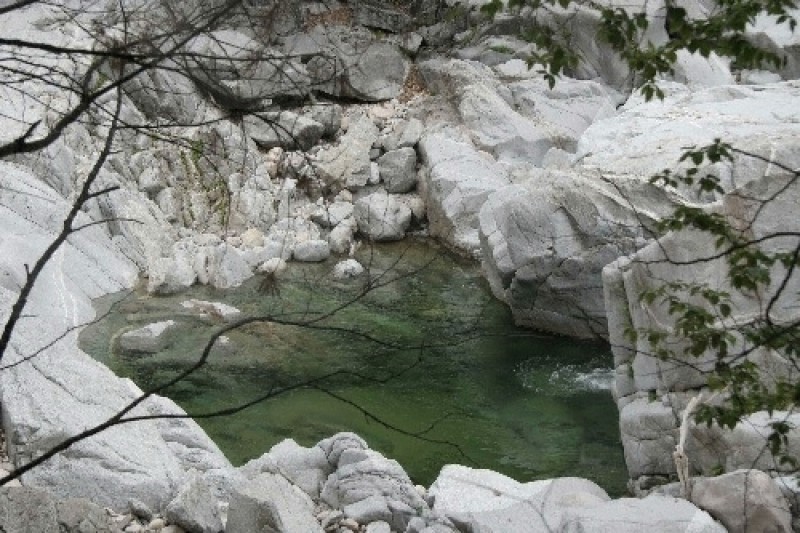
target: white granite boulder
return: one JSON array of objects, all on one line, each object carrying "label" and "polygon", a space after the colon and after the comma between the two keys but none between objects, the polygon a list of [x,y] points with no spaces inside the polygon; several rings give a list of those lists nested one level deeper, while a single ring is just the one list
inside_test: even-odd
[{"label": "white granite boulder", "polygon": [[[592,338],[606,336],[605,306],[601,280],[602,268],[620,256],[634,251],[644,244],[648,236],[646,225],[668,212],[670,204],[666,195],[656,187],[645,183],[629,182],[623,190],[604,181],[597,175],[558,171],[548,171],[521,184],[501,189],[490,196],[479,212],[483,263],[493,294],[511,307],[516,323],[572,336]],[[637,205],[635,211],[631,206],[632,197]]]},{"label": "white granite boulder", "polygon": [[338,144],[323,150],[318,154],[315,169],[326,183],[335,188],[348,188],[363,187],[368,181],[370,174],[370,162],[369,152],[379,132],[371,119],[364,114],[350,117],[348,130],[339,140]]},{"label": "white granite boulder", "polygon": [[350,258],[352,259],[347,259],[336,264],[333,271],[333,278],[339,280],[345,280],[355,278],[364,273],[365,269],[357,260]]},{"label": "white granite boulder", "polygon": [[385,184],[387,192],[392,193],[405,193],[411,191],[416,185],[417,178],[416,171],[417,156],[415,150],[409,147],[388,151],[377,160],[381,178]]},{"label": "white granite boulder", "polygon": [[155,353],[160,351],[167,347],[172,339],[169,332],[174,329],[177,324],[172,320],[168,320],[147,325],[141,328],[125,332],[119,338],[119,345],[122,350],[129,353]]},{"label": "white granite boulder", "polygon": [[777,484],[768,474],[758,470],[739,470],[716,477],[692,479],[691,501],[721,522],[730,533],[743,533],[761,531],[792,532],[790,507]]},{"label": "white granite boulder", "polygon": [[226,533],[251,533],[257,531],[274,531],[278,533],[305,532],[310,533],[322,533],[322,528],[313,515],[313,502],[309,497],[282,476],[269,473],[262,473],[244,483],[235,490],[231,500],[227,518]]},{"label": "white granite boulder", "polygon": [[506,171],[489,156],[478,151],[460,131],[447,128],[425,134],[419,144],[420,153],[427,170],[421,176],[421,195],[425,201],[431,234],[443,240],[454,247],[476,255],[481,243],[478,234],[478,213],[490,194],[511,183]]},{"label": "white granite boulder", "polygon": [[180,488],[177,495],[166,507],[164,514],[169,523],[178,525],[186,531],[192,533],[220,533],[223,529],[223,525],[218,508],[218,503],[204,479],[195,472]]},{"label": "white granite boulder", "polygon": [[302,262],[320,262],[326,260],[330,255],[330,249],[328,241],[319,239],[315,240],[310,240],[298,243],[295,247],[293,253],[294,260]]},{"label": "white granite boulder", "polygon": [[394,196],[379,192],[364,197],[356,202],[354,213],[359,231],[371,239],[377,241],[387,241],[403,239],[411,221],[411,210],[404,204],[398,201]]}]

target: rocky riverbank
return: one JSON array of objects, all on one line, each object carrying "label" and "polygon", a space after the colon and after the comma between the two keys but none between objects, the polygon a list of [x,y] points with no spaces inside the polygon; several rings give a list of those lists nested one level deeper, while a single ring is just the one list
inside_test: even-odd
[{"label": "rocky riverbank", "polygon": [[[779,35],[766,19],[750,32],[789,56],[778,72],[732,71],[725,59],[680,55],[672,78],[662,82],[665,100],[649,103],[629,91],[629,77],[607,48],[586,45],[587,60],[552,88],[524,64],[513,18],[490,22],[465,4],[452,19],[420,5],[414,24],[406,11],[304,2],[276,18],[269,39],[234,22],[186,42],[192,62],[144,72],[124,84],[119,114],[127,124],[160,125],[169,135],[151,135],[148,129],[124,128],[95,185],[115,191],[87,202],[75,223],[84,227],[65,242],[39,277],[2,362],[0,400],[11,465],[21,466],[63,440],[108,419],[142,393],[136,384],[120,379],[77,348],[77,328],[94,317],[90,299],[132,286],[142,273],[152,293],[172,293],[196,283],[232,288],[258,272],[274,276],[293,261],[320,261],[337,254],[343,260],[362,242],[402,239],[408,233],[428,235],[481,261],[495,296],[509,305],[517,323],[569,336],[610,338],[615,348],[622,438],[631,475],[640,489],[671,478],[681,410],[705,384],[703,377],[666,367],[623,337],[626,326],[665,322],[660,309],[641,309],[636,295],[654,279],[634,258],[653,259],[666,248],[681,253],[704,246],[694,235],[677,234],[653,245],[651,226],[677,206],[707,204],[728,217],[747,212],[734,193],[767,194],[785,177],[769,165],[738,159],[703,169],[719,177],[723,193],[698,196],[682,189],[668,193],[649,182],[650,175],[674,166],[686,146],[721,138],[796,168],[799,93],[796,38]],[[664,497],[612,500],[589,481],[555,480],[520,484],[490,473],[449,466],[427,491],[414,487],[400,466],[372,451],[355,435],[338,435],[306,450],[287,441],[252,464],[235,470],[195,422],[178,417],[119,425],[80,442],[22,477],[23,488],[2,488],[6,510],[42,498],[42,532],[74,522],[62,513],[79,507],[62,501],[77,497],[124,512],[147,508],[188,531],[220,531],[219,502],[229,502],[227,531],[249,531],[268,526],[280,531],[354,530],[441,531],[631,530],[720,531],[722,527],[688,501]],[[0,309],[5,320],[36,259],[55,237],[108,133],[104,98],[44,149],[1,160]],[[61,7],[36,4],[0,15],[0,36],[87,51],[117,30],[129,29],[116,13],[79,9],[67,18]],[[729,432],[693,427],[693,472],[709,474],[721,465],[732,488],[753,480],[736,469],[755,466],[773,470],[796,513],[796,488],[761,450],[765,413]],[[2,78],[0,145],[26,138],[39,125],[53,125],[74,96],[39,72],[23,82]],[[787,531],[788,504],[776,490],[750,514],[735,489],[719,489],[731,506],[694,500],[733,530],[743,530],[730,515],[768,516],[770,528]],[[796,183],[757,231],[798,226]],[[174,402],[154,395],[131,412],[134,416],[181,415]],[[47,57],[49,75],[86,70],[80,59],[68,56]],[[129,71],[105,62],[88,82],[101,85]],[[162,23],[166,14],[156,5],[138,30]],[[11,512],[2,517],[7,532],[27,520]],[[743,298],[737,314],[749,314],[762,300]],[[796,319],[797,306],[781,302],[782,319]],[[691,272],[693,279],[719,276],[716,271]],[[359,274],[351,258],[341,272]],[[101,516],[87,503],[85,516]],[[51,490],[53,501],[32,487]],[[685,274],[660,272],[662,280]],[[657,27],[653,39],[667,38]]]}]

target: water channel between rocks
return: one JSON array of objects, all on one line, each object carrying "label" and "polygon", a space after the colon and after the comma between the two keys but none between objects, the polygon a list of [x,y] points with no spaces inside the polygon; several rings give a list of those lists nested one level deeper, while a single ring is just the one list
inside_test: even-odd
[{"label": "water channel between rocks", "polygon": [[[476,266],[421,242],[384,245],[361,251],[357,256],[378,282],[401,278],[372,292],[316,325],[356,330],[390,344],[413,346],[403,351],[342,331],[258,323],[228,334],[233,347],[213,352],[205,368],[166,393],[190,413],[207,412],[243,403],[276,386],[287,385],[341,369],[378,379],[400,374],[384,383],[345,376],[324,383],[325,388],[368,411],[388,424],[435,441],[449,441],[459,447],[425,441],[390,429],[353,407],[317,390],[299,389],[266,401],[235,415],[198,421],[235,465],[256,457],[286,437],[308,446],[338,431],[354,431],[366,439],[370,446],[399,461],[416,483],[431,484],[442,465],[453,462],[496,470],[522,481],[560,476],[578,476],[593,479],[613,495],[623,494],[627,477],[618,432],[618,414],[610,394],[611,358],[607,345],[541,335],[512,326],[509,310],[493,299]],[[236,289],[223,291],[201,286],[175,296],[155,297],[138,292],[108,296],[96,302],[99,313],[110,313],[81,333],[82,348],[122,376],[130,377],[143,388],[159,383],[196,359],[212,333],[223,324],[219,319],[194,315],[180,304],[191,298],[228,303],[248,315],[270,315],[285,320],[307,320],[341,305],[363,289],[366,276],[347,282],[332,281],[332,264],[292,264],[276,286],[280,293],[264,291],[258,276]],[[120,354],[116,338],[123,332],[170,318],[178,323],[170,333],[170,345],[155,355]]]}]

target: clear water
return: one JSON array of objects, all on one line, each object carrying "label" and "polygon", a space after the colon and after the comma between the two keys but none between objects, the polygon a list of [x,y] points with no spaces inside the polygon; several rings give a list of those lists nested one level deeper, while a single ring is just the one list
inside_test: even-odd
[{"label": "clear water", "polygon": [[[522,481],[561,476],[579,476],[593,479],[613,495],[624,494],[626,475],[618,433],[618,415],[609,391],[611,357],[607,345],[541,335],[514,327],[508,310],[493,298],[475,266],[422,243],[384,245],[363,251],[359,257],[377,283],[389,282],[314,325],[331,329],[313,329],[267,323],[247,326],[228,335],[236,351],[213,353],[206,367],[167,393],[190,413],[203,413],[239,405],[277,386],[285,386],[340,370],[352,372],[322,383],[324,390],[301,387],[230,416],[197,420],[235,464],[259,456],[280,440],[290,437],[307,446],[338,431],[354,431],[366,439],[372,447],[399,461],[418,484],[430,485],[443,464],[454,462],[497,470]],[[226,302],[249,314],[301,322],[315,319],[355,298],[364,288],[366,278],[344,283],[331,281],[332,264],[293,265],[278,283],[279,295],[262,291],[259,278],[229,292],[200,287],[171,297],[154,297],[141,293],[108,296],[97,303],[99,312],[109,314],[83,332],[81,342],[87,352],[145,388],[160,382],[196,359],[212,333],[224,324],[219,319],[196,317],[179,305],[189,298]],[[140,356],[121,355],[115,339],[121,332],[167,318],[178,321],[170,346],[156,355]]]}]

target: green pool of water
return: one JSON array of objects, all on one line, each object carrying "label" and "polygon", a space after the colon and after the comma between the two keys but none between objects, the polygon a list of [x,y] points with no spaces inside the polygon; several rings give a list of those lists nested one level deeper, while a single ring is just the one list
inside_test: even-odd
[{"label": "green pool of water", "polygon": [[[370,446],[399,461],[418,484],[430,485],[443,464],[454,462],[500,471],[522,481],[561,476],[589,477],[615,495],[624,494],[626,477],[619,438],[617,412],[609,392],[611,357],[607,345],[541,335],[514,327],[508,310],[493,298],[475,266],[423,243],[381,245],[361,252],[358,258],[368,268],[374,289],[362,297],[367,277],[344,283],[331,280],[332,264],[294,265],[278,280],[277,292],[263,291],[260,279],[252,279],[237,289],[222,291],[202,286],[170,297],[152,297],[140,292],[109,296],[97,302],[99,312],[107,315],[81,333],[82,348],[117,372],[146,387],[162,382],[196,359],[210,336],[224,323],[219,319],[194,316],[180,305],[189,298],[224,302],[240,309],[246,315],[270,316],[283,321],[313,321],[351,301],[340,310],[314,323],[315,329],[265,323],[246,327],[228,334],[234,350],[214,352],[203,369],[166,393],[190,413],[202,413],[239,405],[270,390],[340,370],[348,373],[322,383],[324,390],[301,387],[227,417],[197,420],[236,465],[262,454],[280,440],[291,437],[306,447],[338,431],[354,431],[366,439]],[[116,339],[122,332],[168,318],[179,323],[170,336],[171,344],[159,354],[134,356],[120,353]]]}]

